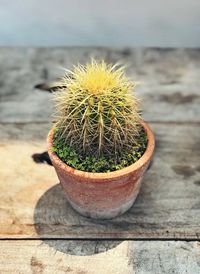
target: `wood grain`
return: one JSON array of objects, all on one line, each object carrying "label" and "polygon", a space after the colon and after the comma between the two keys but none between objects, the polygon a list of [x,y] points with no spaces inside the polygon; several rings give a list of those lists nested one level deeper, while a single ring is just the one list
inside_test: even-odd
[{"label": "wood grain", "polygon": [[168,241],[164,242],[156,241],[125,241],[121,242],[73,241],[56,240],[44,241],[17,241],[12,240],[8,241],[1,241],[0,258],[0,272],[6,274],[14,273],[21,274],[31,273],[36,274],[66,273],[79,274],[92,274],[96,273],[105,274],[142,274],[146,273],[151,274],[169,274],[174,273],[178,274],[191,273],[200,273],[200,246],[198,242],[174,242]]},{"label": "wood grain", "polygon": [[[146,49],[74,48],[54,48],[50,49],[18,48],[0,48],[0,216],[0,273],[51,273],[64,273],[87,274],[99,273],[104,274],[123,274],[132,273],[143,274],[200,273],[200,255],[199,244],[200,230],[199,226],[200,220],[200,107],[200,49]],[[137,94],[143,101],[143,117],[149,122],[156,135],[156,151],[152,165],[145,177],[140,194],[135,204],[126,214],[109,221],[96,221],[80,216],[67,203],[53,168],[45,163],[37,163],[33,161],[32,154],[46,151],[46,136],[50,128],[52,108],[50,93],[33,88],[39,84],[49,84],[63,73],[62,67],[70,69],[74,63],[88,61],[91,57],[102,58],[109,62],[116,62],[120,60],[128,65],[127,74],[141,82],[137,89]],[[124,239],[137,239],[137,241],[124,241]],[[73,239],[95,239],[91,241]]]},{"label": "wood grain", "polygon": [[109,62],[117,62],[120,60],[127,65],[127,73],[135,80],[140,82],[136,92],[142,100],[143,117],[149,121],[186,122],[200,122],[200,110],[199,106],[200,100],[200,81],[199,77],[200,71],[200,59],[199,49],[140,49],[120,49],[98,48],[59,48],[45,49],[23,48],[0,48],[0,122],[4,123],[39,122],[45,122],[50,120],[52,111],[51,94],[34,88],[36,85],[50,81],[53,81],[63,74],[63,68],[71,69],[73,64],[89,61],[90,57],[103,58]]},{"label": "wood grain", "polygon": [[200,205],[199,201],[200,193],[200,166],[199,143],[200,129],[198,125],[166,124],[150,123],[156,135],[156,151],[152,165],[144,179],[141,191],[135,204],[126,214],[109,221],[96,221],[80,216],[70,207],[65,198],[60,186],[53,167],[46,164],[35,163],[32,159],[32,154],[44,151],[46,135],[50,126],[46,124],[0,125],[0,167],[0,176],[1,180],[0,189],[0,238],[67,238],[71,239],[78,238],[152,238],[169,239],[173,238],[184,239],[198,239],[200,235]]}]

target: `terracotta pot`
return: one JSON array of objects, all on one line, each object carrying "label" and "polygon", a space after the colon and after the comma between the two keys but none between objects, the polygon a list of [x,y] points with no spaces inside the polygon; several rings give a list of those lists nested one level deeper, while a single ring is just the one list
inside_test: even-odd
[{"label": "terracotta pot", "polygon": [[147,133],[148,141],[147,149],[141,158],[135,163],[127,167],[120,170],[106,173],[94,173],[77,170],[67,165],[59,159],[57,155],[52,152],[53,134],[53,128],[49,133],[47,141],[48,145],[48,152],[52,162],[67,198],[72,207],[81,214],[88,217],[102,219],[109,219],[122,214],[128,210],[133,204],[139,192],[142,178],[149,164],[152,157],[155,145],[155,139],[153,134],[146,122],[142,121],[141,122],[144,128]]}]

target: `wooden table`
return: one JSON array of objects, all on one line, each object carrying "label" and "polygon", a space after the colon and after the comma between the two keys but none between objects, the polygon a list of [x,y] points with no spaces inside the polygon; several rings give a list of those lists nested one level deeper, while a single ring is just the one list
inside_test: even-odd
[{"label": "wooden table", "polygon": [[[200,273],[200,98],[200,49],[133,49],[87,48],[51,48],[46,49],[24,48],[0,48],[0,221],[0,273],[73,273],[82,274],[95,273],[100,274],[153,273],[190,273],[195,274]],[[126,214],[109,221],[95,221],[78,215],[68,204],[62,192],[53,168],[49,164],[33,162],[32,155],[46,151],[46,136],[50,127],[50,116],[52,111],[51,94],[34,88],[35,85],[52,81],[63,73],[62,67],[69,68],[78,62],[84,62],[91,57],[103,58],[110,62],[122,61],[128,64],[127,74],[141,83],[136,92],[143,102],[143,116],[150,124],[156,134],[156,151],[152,165],[145,177],[140,194],[135,204]]]}]

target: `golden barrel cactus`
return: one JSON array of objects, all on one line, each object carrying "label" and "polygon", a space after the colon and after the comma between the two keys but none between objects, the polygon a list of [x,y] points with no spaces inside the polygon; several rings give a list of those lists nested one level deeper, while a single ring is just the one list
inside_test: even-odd
[{"label": "golden barrel cactus", "polygon": [[89,64],[75,66],[72,71],[68,71],[65,76],[61,79],[59,84],[60,88],[59,92],[54,93],[56,109],[55,117],[57,133],[56,136],[65,140],[66,144],[77,148],[79,152],[85,155],[119,155],[127,151],[136,144],[138,135],[141,127],[140,123],[139,104],[134,92],[135,83],[125,76],[124,68],[114,65],[107,64],[103,61],[99,61],[91,60]]}]

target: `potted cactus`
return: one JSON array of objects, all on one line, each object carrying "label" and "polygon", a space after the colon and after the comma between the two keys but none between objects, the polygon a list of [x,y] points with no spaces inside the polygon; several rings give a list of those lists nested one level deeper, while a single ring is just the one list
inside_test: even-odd
[{"label": "potted cactus", "polygon": [[55,123],[48,136],[48,152],[64,191],[69,202],[74,209],[83,215],[93,218],[109,219],[119,215],[128,210],[134,202],[140,189],[141,180],[149,164],[153,154],[155,143],[154,136],[147,123],[141,119],[139,103],[134,91],[135,83],[125,76],[124,68],[117,65],[113,66],[102,61],[91,60],[89,64],[75,66],[72,71],[69,71],[59,82],[58,92],[54,93],[55,106],[56,110],[55,117]]}]

